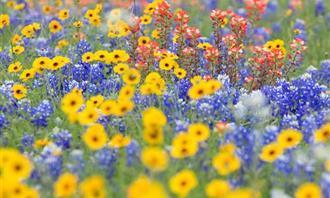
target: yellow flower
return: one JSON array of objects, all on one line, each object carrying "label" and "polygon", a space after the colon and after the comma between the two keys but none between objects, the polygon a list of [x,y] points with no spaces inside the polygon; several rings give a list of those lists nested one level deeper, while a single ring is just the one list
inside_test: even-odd
[{"label": "yellow flower", "polygon": [[26,179],[29,177],[32,171],[33,167],[32,163],[29,160],[26,156],[13,149],[0,148],[0,152],[1,156],[0,161],[0,169],[3,177],[6,178],[10,178],[19,181]]},{"label": "yellow flower", "polygon": [[40,139],[36,140],[33,146],[36,148],[42,148],[46,146],[52,142],[46,138],[42,139]]},{"label": "yellow flower", "polygon": [[192,170],[188,169],[185,169],[179,172],[175,175],[171,177],[169,182],[170,190],[174,193],[178,195],[180,197],[187,197],[191,190],[193,190],[196,186],[197,188],[198,182],[195,174]]},{"label": "yellow flower", "polygon": [[309,182],[308,182],[299,186],[295,193],[295,198],[322,198],[322,192],[320,188],[317,184]]},{"label": "yellow flower", "polygon": [[261,153],[259,154],[259,158],[263,161],[270,162],[270,163],[274,161],[280,156],[283,154],[283,150],[282,146],[277,143],[271,143],[263,147]]},{"label": "yellow flower", "polygon": [[14,86],[13,84],[12,90],[14,98],[16,98],[18,100],[25,98],[27,93],[27,89],[24,85],[20,84],[15,84]]},{"label": "yellow flower", "polygon": [[238,188],[236,189],[231,191],[226,194],[225,198],[259,198],[261,197],[260,193],[251,189],[247,188]]},{"label": "yellow flower", "polygon": [[91,107],[86,107],[85,109],[78,113],[78,120],[81,125],[87,125],[95,123],[98,120],[99,116],[99,115],[95,108]]},{"label": "yellow flower", "polygon": [[227,175],[238,170],[239,169],[241,165],[240,160],[237,156],[231,153],[225,152],[221,153],[220,153],[215,156],[212,161],[213,166],[217,171],[220,175]]},{"label": "yellow flower", "polygon": [[52,11],[52,7],[48,5],[44,5],[42,8],[43,13],[47,15],[48,14]]},{"label": "yellow flower", "polygon": [[117,64],[114,68],[114,72],[121,75],[122,74],[129,70],[129,66],[127,64],[123,63],[121,63]]},{"label": "yellow flower", "polygon": [[141,75],[139,71],[135,69],[131,68],[132,69],[128,69],[123,75],[122,78],[125,83],[129,85],[135,85],[139,83],[141,78]]},{"label": "yellow flower", "polygon": [[156,29],[152,31],[151,36],[155,39],[159,39],[160,37],[160,32]]},{"label": "yellow flower", "polygon": [[65,66],[66,63],[67,65],[67,63],[71,61],[69,60],[68,59],[68,58],[60,56],[56,56],[50,61],[52,62],[48,65],[47,69],[52,70],[58,70]]},{"label": "yellow flower", "polygon": [[207,95],[208,90],[207,87],[207,83],[203,82],[202,81],[201,83],[194,85],[188,90],[188,94],[191,99],[196,100],[197,100]]},{"label": "yellow flower", "polygon": [[195,155],[197,153],[198,149],[198,143],[195,138],[190,135],[186,133],[179,133],[179,134],[175,136],[172,142],[171,156],[174,158],[182,158],[191,157]]},{"label": "yellow flower", "polygon": [[74,27],[79,28],[83,27],[83,22],[78,20],[79,21],[75,21],[73,24]]},{"label": "yellow flower", "polygon": [[51,33],[56,33],[62,30],[62,25],[56,20],[52,20],[49,24],[48,26]]},{"label": "yellow flower", "polygon": [[140,176],[128,187],[127,194],[127,198],[166,198],[168,197],[164,188],[160,183],[145,176]]},{"label": "yellow flower", "polygon": [[187,72],[185,72],[187,71],[181,68],[175,68],[174,70],[174,74],[175,74],[177,78],[181,79],[185,77],[186,77]]},{"label": "yellow flower", "polygon": [[71,92],[67,94],[61,99],[61,108],[63,112],[68,113],[77,112],[81,106],[82,106],[84,102],[84,98],[83,98],[82,94],[78,94],[73,92]]},{"label": "yellow flower", "polygon": [[278,49],[278,50],[283,48],[284,46],[284,41],[279,39],[277,39],[273,41],[273,47],[274,49]]},{"label": "yellow flower", "polygon": [[303,135],[301,132],[294,129],[284,129],[286,130],[282,130],[280,134],[279,134],[277,138],[277,143],[278,141],[279,145],[285,149],[294,147],[298,145],[301,141],[303,137]]},{"label": "yellow flower", "polygon": [[163,112],[159,109],[154,107],[150,107],[146,109],[142,112],[142,118],[143,126],[147,128],[159,128],[165,126],[167,122],[167,119]]},{"label": "yellow flower", "polygon": [[83,198],[105,198],[106,196],[105,180],[102,176],[96,175],[95,175],[87,178],[80,183],[79,188],[81,194]]},{"label": "yellow flower", "polygon": [[134,87],[130,85],[126,85],[122,87],[119,92],[118,99],[121,100],[129,100],[133,98],[135,91],[135,87]]},{"label": "yellow flower", "polygon": [[112,148],[122,148],[128,146],[131,142],[131,138],[128,136],[124,136],[123,134],[119,133],[118,133],[114,135],[111,139],[108,145]]},{"label": "yellow flower", "polygon": [[31,25],[27,25],[22,28],[21,33],[22,35],[28,38],[31,38],[35,36],[35,30],[34,26],[30,24]]},{"label": "yellow flower", "polygon": [[90,9],[88,10],[87,10],[84,16],[85,18],[90,19],[98,15],[98,12],[96,10],[92,10]]},{"label": "yellow flower", "polygon": [[10,26],[10,19],[9,15],[5,14],[0,14],[0,29],[3,29],[3,27],[8,26]]},{"label": "yellow flower", "polygon": [[82,61],[87,63],[91,62],[95,60],[94,53],[90,52],[87,52],[83,54],[82,57]]},{"label": "yellow flower", "polygon": [[99,50],[95,52],[94,55],[95,60],[99,61],[104,62],[108,59],[109,55],[109,52],[105,50]]},{"label": "yellow flower", "polygon": [[141,23],[142,24],[146,25],[151,23],[152,21],[152,17],[149,15],[145,15],[147,14],[144,15],[140,17]]},{"label": "yellow flower", "polygon": [[92,107],[97,108],[103,103],[104,99],[105,98],[101,95],[99,95],[95,96],[90,97],[90,99],[86,102],[86,106],[88,107]]},{"label": "yellow flower", "polygon": [[144,14],[151,15],[153,14],[156,8],[156,4],[154,3],[149,3],[145,8],[144,10]]},{"label": "yellow flower", "polygon": [[24,52],[24,50],[25,50],[23,46],[15,46],[12,48],[12,52],[17,55],[18,55]]},{"label": "yellow flower", "polygon": [[91,126],[90,126],[83,135],[82,138],[86,145],[87,145],[89,149],[94,150],[98,150],[104,147],[105,146],[108,139],[108,137],[103,125],[99,124],[95,124]]},{"label": "yellow flower", "polygon": [[30,79],[34,78],[35,76],[36,71],[32,68],[33,69],[29,69],[23,70],[23,71],[20,76],[19,78],[24,82],[28,81]]},{"label": "yellow flower", "polygon": [[208,197],[213,198],[220,198],[225,197],[226,194],[231,190],[231,186],[230,185],[227,181],[218,179],[214,179],[209,183],[207,184],[206,189],[206,193]]},{"label": "yellow flower", "polygon": [[70,15],[69,14],[69,10],[67,9],[62,9],[64,10],[60,10],[58,14],[58,18],[63,21],[64,20],[68,19]]},{"label": "yellow flower", "polygon": [[89,18],[89,23],[94,26],[100,26],[101,24],[101,17],[98,15],[93,16],[95,17]]},{"label": "yellow flower", "polygon": [[270,51],[274,49],[274,42],[273,41],[269,41],[265,43],[263,47],[265,50]]},{"label": "yellow flower", "polygon": [[111,63],[115,63],[116,64],[122,62],[120,63],[126,62],[128,61],[130,57],[129,57],[128,53],[124,50],[113,50],[109,55],[109,61],[107,62]]},{"label": "yellow flower", "polygon": [[69,42],[65,39],[61,39],[63,40],[58,41],[57,46],[57,48],[61,49],[69,45]]},{"label": "yellow flower", "polygon": [[133,110],[134,106],[134,102],[129,100],[121,100],[117,102],[117,106],[115,106],[113,114],[116,116],[121,117],[123,116],[129,112]]},{"label": "yellow flower", "polygon": [[145,128],[143,131],[143,137],[146,142],[151,145],[159,145],[163,143],[164,139],[163,129],[161,128]]},{"label": "yellow flower", "polygon": [[11,43],[12,42],[13,45],[17,45],[20,41],[21,43],[22,37],[20,35],[16,34],[12,37]]},{"label": "yellow flower", "polygon": [[211,95],[212,94],[214,93],[222,87],[222,83],[220,81],[213,79],[209,80],[206,83],[207,90],[207,94]]},{"label": "yellow flower", "polygon": [[201,76],[197,75],[198,76],[194,76],[194,77],[190,79],[190,82],[193,84],[191,85],[196,85],[200,83],[201,82],[205,82],[202,78]]},{"label": "yellow flower", "polygon": [[33,62],[32,67],[33,68],[37,70],[41,70],[44,69],[49,68],[52,62],[52,60],[50,58],[46,57],[40,57],[36,58]]},{"label": "yellow flower", "polygon": [[236,149],[236,148],[235,144],[231,143],[226,143],[228,144],[221,145],[219,149],[219,152],[222,153],[227,153],[234,154]]},{"label": "yellow flower", "polygon": [[324,143],[330,140],[330,123],[327,123],[323,125],[320,129],[316,130],[314,134],[314,138],[315,142],[319,142]]},{"label": "yellow flower", "polygon": [[22,68],[21,62],[17,61],[18,62],[11,63],[8,68],[8,72],[11,73],[15,73],[19,72]]},{"label": "yellow flower", "polygon": [[149,169],[152,171],[156,171],[156,172],[160,171],[164,171],[167,167],[169,158],[168,155],[165,151],[160,148],[156,147],[147,147],[143,149],[141,153],[141,160],[144,165]]},{"label": "yellow flower", "polygon": [[170,58],[166,58],[162,59],[159,63],[159,68],[163,70],[168,71],[172,69],[172,68],[176,68],[178,64],[172,59]]},{"label": "yellow flower", "polygon": [[206,50],[207,49],[213,46],[209,43],[199,43],[197,46],[198,48]]},{"label": "yellow flower", "polygon": [[207,140],[210,135],[210,132],[209,127],[202,123],[193,123],[195,124],[191,124],[188,128],[188,134],[195,138],[198,142],[205,141]]},{"label": "yellow flower", "polygon": [[152,94],[161,95],[162,92],[161,92],[155,84],[148,83],[146,84],[142,84],[140,87],[140,93],[143,95],[150,95]]},{"label": "yellow flower", "polygon": [[138,41],[138,45],[141,45],[139,46],[144,45],[145,45],[149,43],[151,41],[149,37],[145,36],[140,36],[142,37],[139,37]]},{"label": "yellow flower", "polygon": [[73,196],[76,192],[77,188],[78,180],[77,176],[71,173],[67,172],[68,173],[63,173],[57,180],[54,184],[54,195],[57,197],[68,197]]},{"label": "yellow flower", "polygon": [[115,105],[116,107],[117,103],[115,100],[108,99],[110,100],[106,100],[100,105],[100,109],[104,115],[108,116],[114,113]]}]

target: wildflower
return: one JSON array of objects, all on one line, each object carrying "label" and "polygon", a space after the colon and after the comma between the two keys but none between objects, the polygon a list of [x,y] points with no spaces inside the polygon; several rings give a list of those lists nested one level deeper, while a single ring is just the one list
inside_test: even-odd
[{"label": "wildflower", "polygon": [[52,142],[46,138],[42,139],[39,139],[35,141],[33,146],[36,148],[43,148]]},{"label": "wildflower", "polygon": [[148,128],[150,127],[143,129],[143,138],[148,144],[153,145],[159,145],[163,143],[164,139],[163,129],[161,128]]},{"label": "wildflower", "polygon": [[109,55],[109,61],[113,63],[118,63],[122,62],[120,63],[126,62],[128,61],[130,57],[129,56],[125,50],[116,50],[112,51]]},{"label": "wildflower", "polygon": [[61,108],[63,112],[68,113],[77,112],[84,102],[84,98],[83,98],[82,94],[78,94],[73,92],[70,92],[63,97],[61,101]]},{"label": "wildflower", "polygon": [[86,145],[92,150],[98,150],[104,147],[107,141],[108,137],[102,124],[95,124],[91,126],[90,126],[83,135],[82,138]]},{"label": "wildflower", "polygon": [[227,153],[234,154],[236,149],[236,148],[235,144],[231,143],[226,143],[228,144],[221,145],[219,148],[219,152],[222,153]]},{"label": "wildflower", "polygon": [[202,123],[193,123],[195,124],[191,124],[188,128],[188,134],[195,138],[198,142],[207,140],[210,135],[210,132],[208,126],[207,126]]},{"label": "wildflower", "polygon": [[139,36],[138,43],[139,46],[148,44],[150,42],[150,38],[146,36],[141,36],[140,38]]},{"label": "wildflower", "polygon": [[85,109],[78,113],[78,119],[80,124],[85,125],[92,124],[96,122],[98,120],[99,116],[99,115],[95,108],[91,107],[86,107]]},{"label": "wildflower", "polygon": [[231,191],[227,193],[225,197],[228,198],[239,198],[237,197],[244,198],[257,198],[261,197],[260,194],[260,193],[248,188],[236,188],[236,189]]},{"label": "wildflower", "polygon": [[214,93],[222,87],[222,83],[220,81],[213,79],[211,79],[207,81],[206,84],[207,89],[207,93],[210,95]]},{"label": "wildflower", "polygon": [[153,30],[151,34],[152,38],[157,39],[161,38],[160,37],[160,32],[156,29],[154,30]]},{"label": "wildflower", "polygon": [[267,162],[271,162],[270,163],[274,161],[280,156],[283,154],[283,150],[282,146],[277,143],[271,143],[263,147],[261,152],[259,156],[260,159]]},{"label": "wildflower", "polygon": [[106,196],[105,183],[105,179],[101,176],[97,175],[93,175],[85,179],[80,183],[79,188],[80,194],[81,194],[83,198],[90,198],[94,197],[101,198],[105,198]]},{"label": "wildflower", "polygon": [[196,85],[194,85],[189,89],[188,94],[191,99],[196,100],[197,100],[205,96],[206,96],[207,92],[207,84],[205,83],[200,83]]},{"label": "wildflower", "polygon": [[152,107],[145,109],[142,113],[142,118],[143,126],[147,128],[159,128],[165,126],[167,122],[167,118],[166,117],[162,111],[154,107]]},{"label": "wildflower", "polygon": [[13,86],[12,90],[14,98],[16,98],[18,100],[25,98],[27,93],[27,89],[24,85],[20,84],[17,84],[13,85]]},{"label": "wildflower", "polygon": [[325,142],[330,140],[330,123],[327,123],[325,124],[320,128],[314,132],[314,138],[315,142],[318,142],[325,143]]},{"label": "wildflower", "polygon": [[33,62],[32,67],[33,68],[37,70],[49,68],[52,62],[53,61],[49,58],[47,57],[40,57],[36,58]]},{"label": "wildflower", "polygon": [[285,149],[294,147],[295,146],[299,144],[303,137],[302,133],[296,130],[292,129],[285,129],[287,130],[282,130],[280,134],[278,135],[277,140],[277,141],[281,147],[285,148]]},{"label": "wildflower", "polygon": [[175,136],[172,142],[171,156],[175,158],[182,158],[191,157],[195,155],[197,153],[198,149],[198,143],[195,138],[190,135],[186,133],[179,133],[179,134]]},{"label": "wildflower", "polygon": [[150,24],[152,21],[152,17],[150,15],[146,15],[146,14],[142,16],[141,15],[140,21],[141,19],[141,24],[146,25]]},{"label": "wildflower", "polygon": [[103,114],[107,116],[108,116],[114,113],[115,106],[117,105],[116,101],[114,100],[108,99],[110,100],[105,100],[100,106],[100,108]]},{"label": "wildflower", "polygon": [[100,26],[101,24],[101,17],[99,15],[95,15],[95,16],[89,19],[89,23],[94,26]]},{"label": "wildflower", "polygon": [[18,55],[24,52],[24,50],[25,50],[23,46],[15,46],[12,48],[12,52],[17,55]]},{"label": "wildflower", "polygon": [[61,49],[69,45],[69,42],[65,39],[61,39],[63,40],[58,41],[57,46],[57,48]]},{"label": "wildflower", "polygon": [[113,114],[116,116],[121,117],[123,116],[129,112],[133,110],[134,106],[134,102],[133,102],[129,100],[121,100],[117,102],[117,106],[115,106]]},{"label": "wildflower", "polygon": [[83,22],[78,20],[79,21],[75,21],[73,24],[74,27],[79,28],[83,27]]},{"label": "wildflower", "polygon": [[175,175],[171,177],[169,182],[170,190],[174,193],[178,195],[180,197],[187,197],[191,190],[193,190],[196,186],[197,188],[198,182],[194,172],[193,171],[188,169],[183,169],[185,170],[182,170]]},{"label": "wildflower", "polygon": [[88,63],[94,61],[95,57],[94,58],[94,53],[90,52],[87,52],[83,54],[82,57],[82,61]]},{"label": "wildflower", "polygon": [[52,8],[52,7],[48,5],[44,5],[42,8],[43,13],[47,15],[48,14],[51,12]]},{"label": "wildflower", "polygon": [[223,153],[221,152],[215,156],[212,161],[213,166],[217,171],[220,175],[227,175],[238,170],[239,169],[241,165],[240,160],[238,157],[231,153],[225,152]]},{"label": "wildflower", "polygon": [[11,73],[15,73],[19,72],[22,68],[21,62],[17,61],[18,62],[11,63],[8,68],[8,72]]},{"label": "wildflower", "polygon": [[11,43],[12,42],[13,45],[17,45],[20,41],[21,43],[22,37],[20,35],[16,34],[12,37]]},{"label": "wildflower", "polygon": [[127,71],[129,70],[129,66],[127,64],[123,63],[121,63],[117,64],[114,68],[114,72],[121,75],[122,74],[123,74]]},{"label": "wildflower", "polygon": [[36,73],[34,69],[26,69],[25,71],[24,69],[19,78],[24,82],[28,81],[30,79],[34,78],[35,74]]},{"label": "wildflower", "polygon": [[9,15],[5,14],[0,14],[0,29],[2,29],[6,26],[10,26],[10,19]]},{"label": "wildflower", "polygon": [[144,165],[151,170],[156,172],[165,170],[167,168],[168,164],[168,155],[165,151],[160,148],[156,147],[147,147],[143,149],[141,153],[141,160]]},{"label": "wildflower", "polygon": [[127,197],[130,198],[137,198],[146,197],[144,198],[151,197],[164,198],[168,197],[164,188],[160,183],[145,176],[139,176],[128,188],[127,193]]},{"label": "wildflower", "polygon": [[18,181],[21,180],[27,179],[30,175],[34,166],[32,164],[27,157],[15,150],[11,149],[1,148],[0,150],[1,156],[0,160],[1,164],[1,168],[2,174],[6,179],[6,177],[14,179]]},{"label": "wildflower", "polygon": [[299,186],[295,193],[295,198],[322,198],[322,193],[320,188],[317,184],[309,182],[308,182]]},{"label": "wildflower", "polygon": [[172,59],[170,58],[166,58],[162,59],[159,63],[159,67],[160,69],[168,71],[175,67],[177,67],[177,63]]},{"label": "wildflower", "polygon": [[198,75],[193,77],[190,79],[190,82],[193,84],[191,85],[196,85],[200,83],[201,82],[205,82],[201,76]]},{"label": "wildflower", "polygon": [[88,107],[92,107],[97,108],[103,103],[104,99],[105,98],[101,95],[99,95],[95,96],[90,97],[90,99],[86,102],[86,106]]},{"label": "wildflower", "polygon": [[105,62],[109,56],[109,55],[108,51],[104,50],[99,50],[95,52],[94,55],[95,60],[103,62]]},{"label": "wildflower", "polygon": [[185,72],[187,71],[181,68],[175,68],[174,70],[174,74],[175,74],[177,78],[181,79],[185,77],[186,77],[187,72]]},{"label": "wildflower", "polygon": [[48,26],[51,33],[53,33],[53,34],[58,32],[62,30],[62,25],[56,20],[52,20],[49,24]]},{"label": "wildflower", "polygon": [[77,176],[71,173],[67,172],[68,173],[63,173],[57,180],[54,184],[54,195],[57,197],[69,197],[75,194],[76,192],[78,180]]},{"label": "wildflower", "polygon": [[231,189],[231,188],[230,184],[226,181],[218,179],[215,179],[208,183],[205,190],[208,197],[213,198],[219,198],[223,197],[228,194],[228,193]]},{"label": "wildflower", "polygon": [[197,46],[198,48],[206,50],[206,49],[211,47],[213,46],[209,43],[199,43]]},{"label": "wildflower", "polygon": [[92,19],[94,17],[98,15],[98,12],[96,10],[92,10],[90,9],[88,10],[87,10],[84,16],[84,17],[88,19]]},{"label": "wildflower", "polygon": [[126,85],[122,87],[119,92],[118,99],[121,100],[128,100],[132,99],[133,95],[134,96],[135,89],[136,88],[130,85]]},{"label": "wildflower", "polygon": [[122,78],[125,83],[129,85],[135,85],[139,83],[141,78],[141,75],[139,71],[135,69],[129,69],[123,74]]},{"label": "wildflower", "polygon": [[145,8],[144,10],[144,14],[151,15],[153,14],[156,8],[156,4],[154,3],[149,3]]},{"label": "wildflower", "polygon": [[131,138],[128,136],[124,136],[123,134],[119,133],[118,133],[114,135],[111,139],[108,145],[112,148],[122,148],[128,146],[131,142]]},{"label": "wildflower", "polygon": [[69,10],[67,9],[62,9],[64,10],[60,10],[58,14],[58,18],[63,21],[69,18],[70,14],[69,16]]}]

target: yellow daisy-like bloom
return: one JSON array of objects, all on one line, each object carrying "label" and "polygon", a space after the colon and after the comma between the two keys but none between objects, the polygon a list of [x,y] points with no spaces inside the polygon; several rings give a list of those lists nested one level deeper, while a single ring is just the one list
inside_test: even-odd
[{"label": "yellow daisy-like bloom", "polygon": [[130,68],[132,69],[128,69],[122,76],[123,81],[127,84],[130,85],[135,85],[139,83],[141,78],[141,76],[140,72],[136,69]]},{"label": "yellow daisy-like bloom", "polygon": [[87,52],[83,54],[82,57],[82,61],[87,63],[91,62],[95,60],[94,53],[90,52]]},{"label": "yellow daisy-like bloom", "polygon": [[265,50],[270,51],[274,49],[274,42],[273,41],[269,41],[265,43],[263,47]]},{"label": "yellow daisy-like bloom", "polygon": [[238,170],[239,169],[241,165],[240,160],[236,155],[226,152],[228,153],[220,153],[215,156],[212,161],[213,166],[217,171],[220,175],[227,175]]},{"label": "yellow daisy-like bloom", "polygon": [[213,94],[217,91],[222,87],[222,83],[220,81],[213,79],[209,80],[206,83],[207,90],[207,94],[209,95]]},{"label": "yellow daisy-like bloom", "polygon": [[16,98],[18,100],[25,98],[27,94],[27,89],[24,85],[20,84],[15,84],[14,86],[13,84],[12,90],[14,98]]},{"label": "yellow daisy-like bloom", "polygon": [[61,39],[63,40],[58,41],[57,46],[57,48],[61,49],[69,45],[69,42],[65,39]]},{"label": "yellow daisy-like bloom", "polygon": [[81,125],[87,125],[95,123],[98,120],[99,116],[99,115],[95,108],[91,107],[86,107],[85,109],[78,113],[78,120]]},{"label": "yellow daisy-like bloom", "polygon": [[322,126],[322,127],[315,131],[314,136],[314,138],[315,142],[319,142],[324,143],[330,140],[330,123],[327,123]]},{"label": "yellow daisy-like bloom", "polygon": [[119,92],[118,99],[121,100],[129,100],[133,98],[135,91],[135,87],[130,85],[127,85],[123,86]]},{"label": "yellow daisy-like bloom", "polygon": [[63,21],[64,20],[68,19],[70,15],[69,14],[69,10],[67,9],[62,9],[64,10],[60,10],[58,14],[58,18]]},{"label": "yellow daisy-like bloom", "polygon": [[105,50],[99,50],[95,52],[94,55],[95,60],[99,61],[104,62],[109,58],[109,52]]},{"label": "yellow daisy-like bloom", "polygon": [[12,37],[11,43],[12,42],[13,45],[17,45],[20,41],[21,43],[22,37],[20,35],[16,34]]},{"label": "yellow daisy-like bloom", "polygon": [[129,68],[128,64],[122,63],[117,64],[114,68],[114,72],[121,75],[122,74],[129,70]]},{"label": "yellow daisy-like bloom", "polygon": [[95,124],[91,126],[90,126],[83,135],[82,138],[86,145],[92,150],[98,150],[104,147],[105,146],[108,139],[108,137],[103,125],[99,124]]},{"label": "yellow daisy-like bloom", "polygon": [[188,134],[189,134],[193,137],[199,142],[204,141],[206,141],[210,135],[210,132],[209,127],[202,123],[193,123],[195,124],[191,124],[188,128]]},{"label": "yellow daisy-like bloom", "polygon": [[234,154],[236,149],[236,148],[235,144],[231,143],[227,143],[225,144],[220,146],[219,148],[219,152],[222,153],[227,153]]},{"label": "yellow daisy-like bloom", "polygon": [[12,48],[12,52],[17,55],[19,55],[24,52],[25,48],[22,46],[15,46]]},{"label": "yellow daisy-like bloom", "polygon": [[155,107],[150,107],[146,109],[142,112],[142,118],[143,126],[146,128],[160,128],[166,125],[167,121],[167,119],[164,113],[159,109]]},{"label": "yellow daisy-like bloom", "polygon": [[160,183],[145,176],[140,176],[128,187],[127,194],[127,198],[142,198],[140,197],[149,198],[166,198],[168,197],[166,192],[164,188]]},{"label": "yellow daisy-like bloom", "polygon": [[44,5],[42,8],[43,13],[47,15],[47,14],[51,14],[49,13],[51,12],[53,8],[52,7],[48,5]]},{"label": "yellow daisy-like bloom", "polygon": [[282,130],[280,134],[279,134],[277,138],[277,143],[278,141],[279,145],[286,149],[289,148],[291,148],[297,146],[301,141],[303,137],[303,134],[301,132],[294,129],[284,129],[286,130]]},{"label": "yellow daisy-like bloom", "polygon": [[198,83],[200,84],[193,85],[188,91],[188,95],[191,99],[196,100],[197,100],[207,95],[208,90],[207,88],[207,84],[205,83]]},{"label": "yellow daisy-like bloom", "polygon": [[104,99],[105,98],[101,95],[99,95],[95,96],[90,97],[90,99],[86,102],[86,106],[88,107],[92,107],[97,108],[103,103]]},{"label": "yellow daisy-like bloom", "polygon": [[77,22],[76,20],[73,24],[74,27],[79,28],[83,27],[84,23],[83,25],[83,22],[78,20]]},{"label": "yellow daisy-like bloom", "polygon": [[163,171],[167,168],[169,159],[168,154],[163,149],[156,147],[147,147],[143,149],[141,153],[141,160],[144,165],[149,169],[156,172]]},{"label": "yellow daisy-like bloom", "polygon": [[209,43],[199,43],[197,46],[198,48],[206,50],[207,49],[213,46]]},{"label": "yellow daisy-like bloom", "polygon": [[143,131],[143,138],[145,142],[151,145],[159,145],[163,143],[164,141],[164,136],[163,129],[161,128],[145,128]]},{"label": "yellow daisy-like bloom", "polygon": [[77,189],[78,181],[78,180],[77,176],[71,173],[67,172],[68,173],[63,173],[57,180],[54,184],[54,195],[57,197],[69,197],[75,194]]},{"label": "yellow daisy-like bloom", "polygon": [[5,14],[0,14],[0,29],[2,29],[6,26],[10,26],[10,19],[9,15]]},{"label": "yellow daisy-like bloom", "polygon": [[156,8],[156,4],[153,2],[154,3],[150,3],[145,7],[144,12],[144,14],[151,15],[153,14]]},{"label": "yellow daisy-like bloom", "polygon": [[48,27],[51,33],[53,33],[53,34],[58,32],[62,30],[63,29],[61,24],[56,20],[52,20],[49,24]]},{"label": "yellow daisy-like bloom", "polygon": [[192,85],[196,85],[202,82],[205,82],[205,80],[203,80],[202,76],[198,75],[193,77],[190,79],[190,83],[191,81]]},{"label": "yellow daisy-like bloom", "polygon": [[261,198],[261,196],[259,192],[257,191],[255,191],[249,188],[238,188],[236,189],[231,191],[226,194],[225,198]]},{"label": "yellow daisy-like bloom", "polygon": [[177,66],[177,64],[173,59],[169,58],[166,58],[162,59],[159,63],[159,68],[163,70],[168,71],[175,67],[176,64]]},{"label": "yellow daisy-like bloom", "polygon": [[175,136],[172,142],[171,156],[175,158],[181,159],[182,158],[191,157],[195,155],[197,153],[198,149],[198,143],[196,139],[187,133],[179,133],[179,134]]},{"label": "yellow daisy-like bloom", "polygon": [[147,25],[151,23],[152,21],[152,17],[149,15],[145,15],[147,14],[144,15],[140,17],[141,23],[142,24]]},{"label": "yellow daisy-like bloom", "polygon": [[174,193],[178,195],[180,197],[187,197],[191,190],[193,190],[196,186],[197,188],[198,182],[195,174],[192,170],[188,169],[185,169],[179,172],[175,175],[171,177],[169,182],[170,190]]},{"label": "yellow daisy-like bloom", "polygon": [[145,36],[141,36],[140,38],[139,36],[138,43],[139,46],[148,44],[151,40],[149,37]]},{"label": "yellow daisy-like bloom", "polygon": [[27,25],[22,28],[21,33],[21,34],[27,38],[31,38],[35,36],[35,30],[34,26],[30,24],[31,25]]},{"label": "yellow daisy-like bloom", "polygon": [[116,105],[117,105],[117,102],[114,100],[108,99],[110,100],[106,100],[100,105],[100,109],[104,115],[108,116],[114,114],[114,110]]},{"label": "yellow daisy-like bloom", "polygon": [[106,196],[105,180],[102,176],[96,175],[92,175],[94,176],[91,176],[82,181],[79,186],[80,194],[81,194],[83,198],[105,198]]},{"label": "yellow daisy-like bloom", "polygon": [[30,79],[34,78],[36,73],[35,69],[32,68],[32,69],[23,70],[23,71],[20,76],[19,78],[24,82],[28,81]]},{"label": "yellow daisy-like bloom", "polygon": [[98,15],[98,12],[95,10],[90,9],[88,10],[87,10],[84,16],[85,18],[90,19]]},{"label": "yellow daisy-like bloom", "polygon": [[68,114],[73,112],[77,112],[81,106],[82,106],[84,102],[84,98],[83,98],[82,94],[78,94],[73,92],[71,92],[67,94],[61,99],[61,108],[63,112],[68,113]]},{"label": "yellow daisy-like bloom", "polygon": [[122,148],[128,146],[131,142],[131,138],[128,136],[124,136],[123,134],[119,133],[118,133],[114,135],[111,139],[109,143],[108,142],[109,147],[114,148]]},{"label": "yellow daisy-like bloom", "polygon": [[175,68],[174,70],[174,74],[175,74],[177,78],[181,79],[185,78],[187,73],[186,70],[185,70],[181,68]]},{"label": "yellow daisy-like bloom", "polygon": [[309,182],[307,183],[305,183],[299,186],[295,193],[295,198],[322,198],[322,192],[320,188],[317,184]]},{"label": "yellow daisy-like bloom", "polygon": [[33,61],[32,68],[36,69],[37,71],[41,69],[44,69],[49,68],[52,62],[52,60],[50,58],[46,57],[39,57],[37,58]]},{"label": "yellow daisy-like bloom", "polygon": [[8,73],[16,73],[20,71],[21,71],[22,67],[21,62],[17,61],[18,62],[11,63],[8,68]]},{"label": "yellow daisy-like bloom", "polygon": [[133,110],[134,106],[134,102],[129,100],[119,100],[118,102],[117,100],[117,105],[115,106],[113,114],[118,117],[121,117],[125,115],[129,112]]},{"label": "yellow daisy-like bloom", "polygon": [[156,29],[152,31],[151,36],[155,39],[159,39],[160,37],[160,32]]},{"label": "yellow daisy-like bloom", "polygon": [[261,153],[259,154],[259,158],[263,161],[272,163],[274,161],[280,156],[282,155],[284,151],[282,146],[277,143],[273,142],[275,143],[271,143],[263,147]]},{"label": "yellow daisy-like bloom", "polygon": [[206,195],[211,198],[221,198],[226,196],[231,189],[231,187],[229,183],[227,181],[218,179],[215,179],[208,183],[205,190],[206,191]]},{"label": "yellow daisy-like bloom", "polygon": [[109,59],[108,62],[111,63],[120,63],[127,62],[129,59],[130,58],[128,54],[125,50],[116,50],[112,51],[109,55]]}]

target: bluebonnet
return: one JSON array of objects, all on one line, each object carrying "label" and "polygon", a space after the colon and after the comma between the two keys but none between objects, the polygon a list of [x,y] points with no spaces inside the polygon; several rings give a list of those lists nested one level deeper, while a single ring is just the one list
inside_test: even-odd
[{"label": "bluebonnet", "polygon": [[23,147],[32,147],[34,143],[34,136],[31,134],[24,134],[21,140],[21,143]]},{"label": "bluebonnet", "polygon": [[100,150],[95,153],[95,157],[100,167],[106,170],[108,176],[112,176],[114,169],[115,163],[117,159],[117,150],[113,149],[105,148]]},{"label": "bluebonnet", "polygon": [[68,160],[68,164],[66,165],[70,171],[74,173],[79,175],[83,174],[84,169],[85,167],[85,163],[83,153],[81,150],[72,150],[69,155]]},{"label": "bluebonnet", "polygon": [[315,6],[315,15],[317,16],[321,15],[325,15],[325,8],[324,1],[322,0],[317,0]]},{"label": "bluebonnet", "polygon": [[133,165],[133,163],[139,160],[140,145],[139,145],[137,141],[133,140],[132,140],[130,144],[125,148],[126,150],[126,155],[127,165],[129,166]]},{"label": "bluebonnet", "polygon": [[53,139],[55,144],[60,147],[64,150],[65,149],[67,149],[71,147],[72,136],[70,132],[66,130],[63,130],[63,131],[55,133],[52,134],[51,137]]},{"label": "bluebonnet", "polygon": [[323,173],[321,177],[320,185],[322,190],[323,196],[326,197],[330,197],[330,173]]},{"label": "bluebonnet", "polygon": [[85,40],[82,40],[78,42],[76,46],[76,50],[75,50],[77,54],[81,56],[83,54],[87,52],[89,52],[93,50],[89,42]]},{"label": "bluebonnet", "polygon": [[33,124],[34,124],[37,126],[47,126],[48,122],[48,119],[52,114],[54,110],[52,105],[49,100],[44,100],[36,107],[32,107],[29,112],[30,115],[32,120],[31,120]]},{"label": "bluebonnet", "polygon": [[308,73],[311,74],[313,79],[314,79],[321,84],[323,84],[327,86],[330,86],[330,77],[329,79],[330,73],[330,59],[325,60],[321,61],[319,70],[313,67],[309,67],[308,69]]}]

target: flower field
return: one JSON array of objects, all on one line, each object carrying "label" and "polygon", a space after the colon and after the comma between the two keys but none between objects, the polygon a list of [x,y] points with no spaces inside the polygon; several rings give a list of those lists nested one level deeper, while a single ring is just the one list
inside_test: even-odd
[{"label": "flower field", "polygon": [[330,1],[324,0],[94,0],[0,0],[0,198],[109,198],[168,198],[172,197],[189,198],[330,198]]}]

